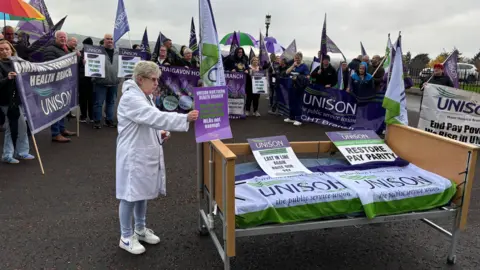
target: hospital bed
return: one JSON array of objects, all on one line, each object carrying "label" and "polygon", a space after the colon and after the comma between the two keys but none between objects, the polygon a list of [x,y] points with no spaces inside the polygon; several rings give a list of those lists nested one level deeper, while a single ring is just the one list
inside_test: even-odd
[{"label": "hospital bed", "polygon": [[[385,140],[388,146],[401,158],[425,170],[432,172],[455,182],[457,186],[456,194],[448,205],[424,211],[418,211],[392,215],[380,216],[370,219],[363,216],[354,216],[281,224],[270,224],[246,228],[240,228],[236,227],[235,200],[235,178],[237,166],[241,156],[252,156],[249,144],[245,143],[234,143],[226,144],[219,140],[212,141],[197,145],[197,161],[198,175],[197,180],[198,208],[198,232],[204,236],[210,236],[224,263],[224,269],[230,269],[230,259],[236,256],[236,239],[242,237],[284,233],[313,230],[330,228],[412,220],[421,220],[439,232],[447,236],[450,241],[447,259],[447,264],[456,264],[456,249],[460,232],[465,229],[467,218],[479,147],[433,134],[411,127],[400,125],[388,125]],[[305,154],[318,155],[333,155],[337,150],[331,141],[306,141],[304,142],[291,142],[291,147],[297,155]],[[452,231],[448,231],[430,220],[441,218],[446,219],[454,217]],[[215,226],[221,224],[221,234],[216,233]]]}]

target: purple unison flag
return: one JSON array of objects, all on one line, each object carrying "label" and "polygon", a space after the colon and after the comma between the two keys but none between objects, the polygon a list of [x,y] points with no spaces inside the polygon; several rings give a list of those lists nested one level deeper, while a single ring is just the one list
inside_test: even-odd
[{"label": "purple unison flag", "polygon": [[363,56],[367,55],[367,54],[362,42],[360,42],[361,48],[361,53]]},{"label": "purple unison flag", "polygon": [[30,0],[29,4],[40,12],[41,14],[45,16],[45,20],[41,21],[36,20],[26,21],[20,21],[17,26],[17,32],[22,31],[29,34],[31,42],[38,40],[42,36],[50,31],[50,30],[54,25],[47,8],[43,0]]},{"label": "purple unison flag", "polygon": [[148,37],[147,28],[145,28],[145,29],[140,47],[142,52],[142,59],[145,60],[151,60],[151,52]]},{"label": "purple unison flag", "polygon": [[229,55],[232,56],[234,55],[235,51],[239,46],[240,48],[239,40],[238,40],[236,32],[234,31],[232,40],[230,48],[230,52]]},{"label": "purple unison flag", "polygon": [[77,56],[74,52],[54,60],[42,63],[31,63],[16,57],[12,58],[17,75],[16,80],[17,85],[21,98],[25,108],[27,119],[32,135],[37,133],[63,118],[74,108],[78,105],[78,67]]},{"label": "purple unison flag", "polygon": [[31,61],[34,62],[43,62],[43,52],[45,48],[54,42],[54,38],[55,32],[61,30],[65,21],[67,16],[63,18],[56,24],[51,28],[49,32],[48,32],[42,36],[32,44],[29,48],[30,52],[29,56]]},{"label": "purple unison flag", "polygon": [[285,49],[280,58],[283,59],[293,59],[296,52],[297,52],[296,41],[295,39],[294,39],[289,46]]},{"label": "purple unison flag", "polygon": [[459,79],[457,71],[458,55],[458,50],[455,49],[450,55],[444,62],[444,70],[445,74],[449,76],[453,83],[455,88],[459,88]]},{"label": "purple unison flag", "polygon": [[321,58],[323,59],[323,56],[327,55],[327,36],[326,19],[326,14],[325,14],[323,27],[322,31],[321,42],[320,50],[321,54]]},{"label": "purple unison flag", "polygon": [[192,51],[193,52],[193,56],[195,57],[199,55],[199,50],[197,42],[195,27],[194,23],[194,19],[192,16],[191,25],[190,38],[189,43],[189,47]]},{"label": "purple unison flag", "polygon": [[333,41],[334,40],[330,39],[327,35],[327,51],[329,52],[336,53],[340,53],[346,62],[346,58],[339,48]]},{"label": "purple unison flag", "polygon": [[118,0],[117,11],[114,26],[114,35],[113,33],[114,44],[126,33],[130,31],[127,15],[124,4],[123,0]]},{"label": "purple unison flag", "polygon": [[265,42],[263,35],[260,32],[260,37],[259,50],[260,48],[259,55],[260,67],[264,67],[269,61],[270,63],[270,58],[269,58]]},{"label": "purple unison flag", "polygon": [[195,88],[195,107],[199,112],[199,118],[195,123],[195,134],[197,143],[207,142],[213,140],[229,139],[233,138],[229,122],[228,109],[228,97],[227,88],[224,86],[217,86],[213,87],[207,87]]}]

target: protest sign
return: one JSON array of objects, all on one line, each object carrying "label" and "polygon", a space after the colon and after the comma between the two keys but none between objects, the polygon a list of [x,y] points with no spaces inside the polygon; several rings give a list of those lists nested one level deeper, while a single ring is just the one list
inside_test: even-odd
[{"label": "protest sign", "polygon": [[326,134],[351,165],[361,164],[370,162],[389,161],[394,161],[397,157],[393,152],[375,132],[371,130],[359,130],[355,131],[329,132],[326,132]]},{"label": "protest sign", "polygon": [[228,139],[233,138],[229,122],[228,111],[228,94],[225,86],[217,86],[215,87],[208,87],[196,88],[194,89],[195,95],[195,107],[199,112],[199,118],[195,123],[195,130],[196,142],[200,143],[218,139]]},{"label": "protest sign", "polygon": [[427,84],[424,89],[424,94],[418,128],[428,132],[463,142],[480,145],[480,95],[477,93],[434,84]]},{"label": "protest sign", "polygon": [[133,73],[133,70],[136,63],[141,60],[142,55],[142,51],[124,48],[119,48],[119,54],[118,77],[121,78],[131,78]]},{"label": "protest sign", "polygon": [[47,127],[65,117],[74,108],[78,105],[78,66],[76,53],[71,53],[60,58],[50,61],[42,63],[33,63],[16,58],[12,58],[17,75],[16,80],[21,99],[25,109],[26,115],[32,134],[36,134]]},{"label": "protest sign", "polygon": [[253,71],[251,76],[252,78],[252,93],[255,94],[263,94],[267,93],[268,84],[266,75],[265,71]]},{"label": "protest sign", "polygon": [[272,137],[268,137],[248,139],[253,154],[257,162],[264,172],[272,178],[286,176],[291,176],[311,173],[298,159],[285,136],[276,136]]},{"label": "protest sign", "polygon": [[246,92],[245,90],[246,74],[241,72],[233,72],[225,71],[225,77],[229,96],[228,100],[229,106],[228,105],[229,115],[230,119],[243,119],[246,117],[245,112],[245,106]]},{"label": "protest sign", "polygon": [[85,70],[85,77],[94,77],[105,78],[105,51],[104,47],[100,46],[96,46],[84,44],[84,48]]},{"label": "protest sign", "polygon": [[302,122],[309,122],[337,128],[352,130],[365,129],[372,129],[379,133],[384,130],[385,110],[382,105],[384,93],[380,93],[370,98],[365,98],[359,99],[354,95],[342,90],[334,88],[326,88],[321,85],[310,85],[305,88],[303,99],[302,118]]}]

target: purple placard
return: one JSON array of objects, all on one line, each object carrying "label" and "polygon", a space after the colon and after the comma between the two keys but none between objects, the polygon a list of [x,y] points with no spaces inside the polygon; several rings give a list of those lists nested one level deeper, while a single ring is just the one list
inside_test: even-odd
[{"label": "purple placard", "polygon": [[200,143],[218,139],[228,139],[233,138],[229,122],[228,109],[228,94],[226,86],[217,86],[215,87],[203,87],[194,89],[195,104],[194,105],[197,110],[199,110],[199,118],[195,123],[195,128],[196,142]]},{"label": "purple placard", "polygon": [[352,131],[330,132],[326,132],[326,134],[332,142],[346,141],[367,140],[371,140],[382,139],[372,130],[354,130],[356,131]]},{"label": "purple placard", "polygon": [[265,150],[269,149],[284,148],[290,147],[290,145],[288,139],[283,134],[282,136],[264,137],[260,138],[248,139],[247,140],[250,145],[252,151]]}]

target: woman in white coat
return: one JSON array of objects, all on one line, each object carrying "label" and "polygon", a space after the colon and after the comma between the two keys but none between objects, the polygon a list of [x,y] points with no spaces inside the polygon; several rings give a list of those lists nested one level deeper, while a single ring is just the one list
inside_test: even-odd
[{"label": "woman in white coat", "polygon": [[[140,254],[145,252],[145,248],[139,241],[151,244],[156,244],[160,242],[160,238],[150,229],[146,228],[146,212],[147,200],[154,199],[160,194],[166,195],[165,170],[162,143],[169,138],[169,131],[187,132],[189,128],[189,123],[198,119],[198,111],[192,111],[188,114],[183,114],[164,112],[157,109],[151,99],[152,93],[158,86],[158,80],[161,74],[159,67],[154,62],[146,61],[140,61],[135,65],[132,79],[124,82],[122,89],[122,95],[118,107],[118,131],[116,161],[116,197],[120,200],[119,213],[121,232],[120,247],[133,254]],[[132,228],[132,215],[135,222],[135,229]]]}]

